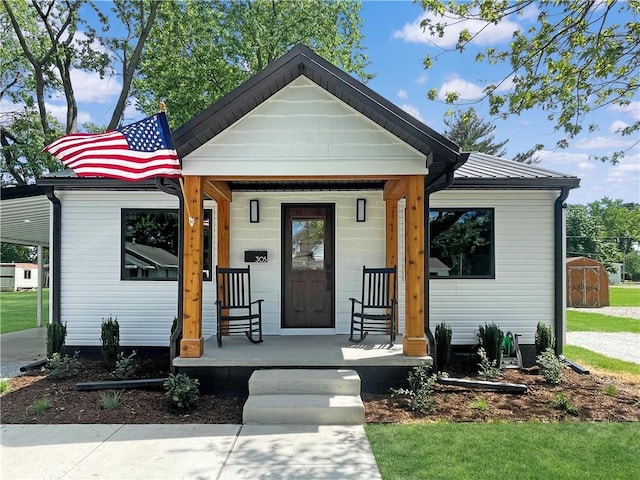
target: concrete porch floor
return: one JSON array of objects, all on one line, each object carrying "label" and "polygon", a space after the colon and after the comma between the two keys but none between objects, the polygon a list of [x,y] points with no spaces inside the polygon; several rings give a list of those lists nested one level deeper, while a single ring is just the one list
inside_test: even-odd
[{"label": "concrete porch floor", "polygon": [[264,342],[260,344],[252,344],[245,336],[232,336],[223,338],[223,348],[218,348],[215,336],[206,340],[204,348],[204,355],[199,358],[175,358],[173,364],[179,371],[200,381],[201,391],[206,393],[244,395],[248,394],[248,381],[255,370],[278,368],[349,369],[355,370],[361,378],[361,392],[380,393],[388,392],[390,388],[404,385],[409,371],[424,362],[432,364],[432,357],[408,357],[403,355],[401,337],[392,347],[388,342],[389,338],[385,335],[370,335],[360,344],[352,344],[346,335],[319,336],[315,335],[299,336],[285,335],[283,336],[264,336]]},{"label": "concrete porch floor", "polygon": [[402,338],[398,337],[396,343],[391,346],[387,335],[373,335],[369,334],[362,343],[350,343],[348,335],[321,336],[317,335],[299,336],[286,335],[278,336],[264,336],[262,344],[253,344],[244,336],[224,336],[222,348],[217,347],[215,335],[205,341],[204,354],[201,358],[187,358],[177,357],[172,364],[177,367],[303,367],[316,366],[342,368],[351,368],[359,366],[376,367],[414,367],[425,361],[432,363],[431,357],[408,357],[402,354]]}]

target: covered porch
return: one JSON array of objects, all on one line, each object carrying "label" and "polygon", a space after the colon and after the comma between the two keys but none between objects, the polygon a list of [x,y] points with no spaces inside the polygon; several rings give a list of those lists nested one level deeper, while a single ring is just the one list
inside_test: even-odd
[{"label": "covered porch", "polygon": [[[348,297],[357,295],[356,272],[364,266],[397,266],[401,276],[399,345],[392,348],[400,356],[422,359],[428,355],[426,292],[428,270],[426,230],[429,191],[436,185],[444,185],[466,158],[454,144],[304,46],[297,46],[174,132],[175,146],[182,160],[183,245],[179,313],[181,336],[174,365],[182,367],[204,361],[223,361],[217,346],[204,339],[203,331],[203,267],[205,203],[216,202],[214,265],[225,267],[241,266],[243,250],[269,251],[268,262],[255,267],[259,288],[254,298],[265,296],[265,308],[269,313],[265,345],[279,341],[295,344],[312,329],[325,329],[314,335],[339,337],[349,329],[349,315],[342,306]],[[334,251],[334,259],[323,261],[329,288],[322,287],[315,291],[330,291],[331,299],[323,321],[300,326],[292,320],[284,297],[292,290],[286,259],[293,254],[287,251],[291,220],[286,214],[292,205],[306,209],[321,204],[328,212],[322,219],[331,247],[322,249],[326,259]],[[360,195],[368,196],[373,215],[365,220],[355,219],[351,209]],[[258,198],[266,213],[250,225],[244,205]],[[264,356],[263,364],[279,354],[275,351]],[[238,352],[237,362],[254,350]],[[232,350],[236,345],[225,340],[225,350]],[[343,348],[336,347],[335,359],[339,359]],[[296,360],[290,355],[286,357],[288,364]],[[298,328],[295,338],[286,337]]]}]

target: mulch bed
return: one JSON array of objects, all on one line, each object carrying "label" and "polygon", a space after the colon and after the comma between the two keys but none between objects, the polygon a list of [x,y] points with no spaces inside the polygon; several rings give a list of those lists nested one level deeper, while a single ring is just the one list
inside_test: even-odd
[{"label": "mulch bed", "polygon": [[[640,421],[640,384],[637,379],[628,380],[616,377],[595,374],[581,375],[565,367],[563,382],[557,386],[548,386],[540,375],[531,375],[515,370],[505,370],[502,378],[495,380],[528,385],[526,394],[513,394],[450,386],[436,385],[437,408],[431,413],[419,414],[408,411],[406,400],[386,394],[382,395],[363,394],[368,423],[394,423],[432,421],[473,422],[571,421],[634,422]],[[200,423],[205,424],[242,424],[242,407],[247,398],[201,395],[194,409],[187,412],[177,411],[168,404],[161,388],[137,390],[120,390],[120,406],[112,410],[103,409],[100,404],[100,391],[76,391],[75,384],[83,382],[115,380],[98,359],[81,359],[82,368],[79,374],[70,379],[56,380],[46,377],[43,371],[32,371],[10,381],[10,390],[1,397],[0,423],[7,424],[105,424],[111,423],[142,424]],[[166,359],[144,360],[143,378],[166,377],[168,364]],[[562,394],[575,408],[570,412],[555,407],[553,399]],[[32,403],[39,398],[48,398],[50,409],[39,413],[33,412]],[[486,403],[486,408],[478,407]]]}]

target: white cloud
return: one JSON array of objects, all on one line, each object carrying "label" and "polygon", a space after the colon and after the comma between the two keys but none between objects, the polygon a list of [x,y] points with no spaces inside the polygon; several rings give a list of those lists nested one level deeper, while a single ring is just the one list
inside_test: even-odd
[{"label": "white cloud", "polygon": [[[67,105],[57,105],[46,103],[47,112],[57,119],[63,126],[66,124]],[[79,110],[77,122],[79,126],[83,124],[91,121],[91,115],[85,111]]]},{"label": "white cloud", "polygon": [[441,100],[445,100],[448,93],[454,92],[458,93],[460,100],[476,100],[481,98],[484,96],[483,87],[463,79],[454,74],[450,79],[443,83],[438,92],[438,98]]},{"label": "white cloud", "polygon": [[624,113],[629,115],[633,119],[637,121],[640,120],[640,101],[633,101],[626,105],[617,105],[615,104],[610,106],[609,108],[611,111]]},{"label": "white cloud", "polygon": [[625,122],[619,120],[615,120],[611,125],[610,124],[609,131],[613,133],[618,133],[625,128],[629,126],[629,124]]},{"label": "white cloud", "polygon": [[80,70],[72,70],[71,75],[72,82],[77,102],[98,103],[104,103],[113,102],[120,92],[122,88],[122,84],[114,77],[109,77],[101,78],[96,72],[87,72]]},{"label": "white cloud", "polygon": [[400,105],[400,108],[422,122],[425,123],[425,121],[422,117],[418,108],[408,104],[402,104],[404,105]]},{"label": "white cloud", "polygon": [[[462,20],[458,18],[446,18],[425,13],[412,22],[406,23],[402,29],[393,32],[393,38],[401,39],[409,43],[423,43],[437,46],[446,49],[452,48],[456,45],[461,31],[467,28],[472,35],[477,34],[470,43],[485,46],[505,42],[511,39],[515,31],[519,29],[519,24],[509,20],[504,20],[496,25],[479,20]],[[432,35],[420,25],[424,18],[429,18],[436,22],[447,24],[443,37]]]},{"label": "white cloud", "polygon": [[428,75],[424,74],[418,77],[416,81],[417,84],[422,85],[426,84],[426,83],[428,79]]},{"label": "white cloud", "polygon": [[538,154],[541,160],[540,167],[576,176],[581,180],[579,189],[572,191],[569,199],[570,203],[586,204],[604,197],[619,199],[628,202],[640,202],[640,153],[629,153],[616,165],[605,163],[589,158],[589,153],[584,153],[567,150],[543,150]]},{"label": "white cloud", "polygon": [[600,150],[611,150],[629,147],[636,141],[627,137],[613,136],[597,136],[592,137],[580,138],[573,145],[576,149],[593,151]]},{"label": "white cloud", "polygon": [[401,99],[407,99],[409,95],[408,94],[406,90],[402,89],[401,89],[396,92],[397,97]]}]

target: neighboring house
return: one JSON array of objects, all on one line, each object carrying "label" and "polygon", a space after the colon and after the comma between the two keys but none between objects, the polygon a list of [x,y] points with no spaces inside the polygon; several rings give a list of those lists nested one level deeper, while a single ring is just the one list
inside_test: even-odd
[{"label": "neighboring house", "polygon": [[124,267],[126,273],[123,278],[133,279],[136,278],[159,279],[177,279],[179,264],[179,259],[176,255],[162,248],[130,242],[125,242],[124,246],[125,250]]},{"label": "neighboring house", "polygon": [[[251,264],[253,297],[262,299],[264,335],[319,335],[349,334],[350,298],[360,295],[362,266],[399,266],[399,337],[405,355],[420,357],[430,351],[428,336],[443,320],[452,326],[454,345],[475,345],[478,325],[495,321],[503,330],[521,334],[520,343],[531,350],[538,321],[554,326],[561,352],[564,327],[564,204],[570,189],[578,187],[578,178],[482,154],[461,153],[458,146],[303,46],[299,45],[174,132],[174,141],[181,158],[184,178],[184,207],[195,220],[193,226],[183,220],[184,248],[178,248],[178,226],[181,220],[180,187],[166,179],[136,183],[80,178],[66,171],[38,181],[52,200],[54,276],[52,318],[67,323],[67,345],[71,348],[100,345],[100,320],[107,315],[118,316],[122,346],[168,346],[171,323],[176,314],[183,322],[180,357],[201,357],[206,339],[215,333],[215,287],[210,274],[214,266],[243,266],[260,251],[261,262]],[[142,247],[153,240],[154,248],[169,251],[171,259],[160,260]],[[293,311],[294,299],[297,305],[312,305],[320,314]],[[184,260],[179,282],[172,272],[180,254]],[[250,201],[257,214],[250,219]]]},{"label": "neighboring house", "polygon": [[16,291],[34,289],[38,287],[38,267],[36,264],[26,263],[0,263],[0,291]]}]

